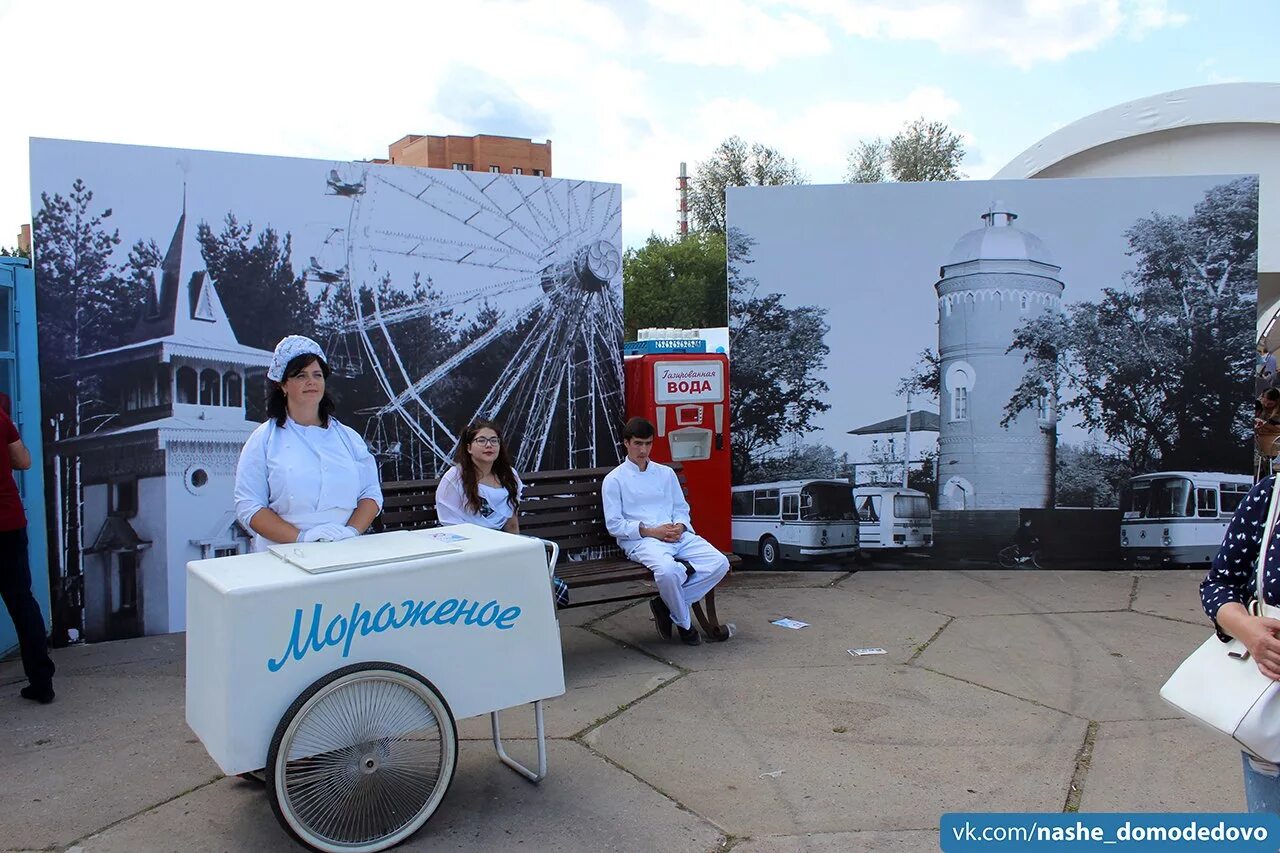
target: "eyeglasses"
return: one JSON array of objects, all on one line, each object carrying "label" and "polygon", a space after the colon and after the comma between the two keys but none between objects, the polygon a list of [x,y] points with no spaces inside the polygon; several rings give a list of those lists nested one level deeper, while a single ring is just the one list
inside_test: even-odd
[{"label": "eyeglasses", "polygon": [[475,439],[470,443],[486,447],[498,447],[502,441],[497,437],[484,437]]}]

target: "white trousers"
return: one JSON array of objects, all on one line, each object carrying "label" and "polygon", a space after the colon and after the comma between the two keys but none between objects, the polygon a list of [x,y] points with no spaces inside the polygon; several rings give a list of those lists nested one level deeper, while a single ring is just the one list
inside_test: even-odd
[{"label": "white trousers", "polygon": [[[686,532],[677,543],[669,543],[648,537],[624,547],[628,558],[643,564],[652,571],[661,598],[670,611],[672,622],[686,630],[691,627],[690,606],[699,601],[722,579],[730,567],[726,556],[700,536]],[[687,575],[685,566],[677,562],[678,559],[687,561],[694,569],[693,575]]]}]

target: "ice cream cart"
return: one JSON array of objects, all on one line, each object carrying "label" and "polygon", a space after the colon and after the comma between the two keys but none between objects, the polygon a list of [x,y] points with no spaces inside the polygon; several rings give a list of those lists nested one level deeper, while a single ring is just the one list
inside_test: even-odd
[{"label": "ice cream cart", "polygon": [[[232,775],[262,769],[273,811],[287,831],[312,848],[325,851],[377,851],[395,845],[419,829],[439,806],[451,782],[457,759],[456,719],[491,713],[494,746],[501,760],[535,783],[547,775],[542,701],[565,692],[560,637],[549,580],[556,554],[555,545],[466,524],[424,531],[395,531],[336,542],[279,545],[267,552],[191,562],[188,566],[186,720],[223,772]],[[530,771],[503,749],[497,710],[534,703],[539,768]]]}]

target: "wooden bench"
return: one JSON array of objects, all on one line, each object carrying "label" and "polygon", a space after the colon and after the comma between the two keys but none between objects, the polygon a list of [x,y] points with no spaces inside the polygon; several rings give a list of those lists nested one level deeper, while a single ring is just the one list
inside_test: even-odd
[{"label": "wooden bench", "polygon": [[[525,485],[519,513],[520,533],[556,542],[562,551],[555,573],[573,591],[634,581],[653,581],[653,574],[642,564],[626,559],[605,527],[601,494],[602,481],[612,467],[536,472],[521,475]],[[381,516],[373,523],[376,532],[438,526],[434,495],[439,479],[383,482],[384,505]],[[692,610],[707,638],[719,641],[728,639],[728,630],[718,622],[713,588]],[[655,591],[645,590],[581,601],[571,594],[570,608],[654,597]],[[728,554],[731,566],[741,561],[736,555]],[[683,480],[678,463],[671,466]]]}]

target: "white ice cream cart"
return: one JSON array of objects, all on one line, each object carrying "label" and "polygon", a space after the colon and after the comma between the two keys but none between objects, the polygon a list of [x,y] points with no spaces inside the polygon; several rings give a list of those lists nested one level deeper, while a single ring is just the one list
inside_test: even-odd
[{"label": "white ice cream cart", "polygon": [[[440,804],[452,779],[457,759],[456,719],[491,713],[494,745],[502,761],[535,783],[547,774],[542,701],[565,692],[560,637],[548,572],[555,562],[555,545],[467,524],[425,531],[396,531],[338,542],[280,545],[268,552],[192,562],[188,565],[186,720],[223,772],[233,775],[262,769],[274,812],[288,831],[305,844],[323,851],[376,851],[398,844],[422,826]],[[504,752],[497,710],[534,703],[538,757],[537,772],[521,765]]]}]

